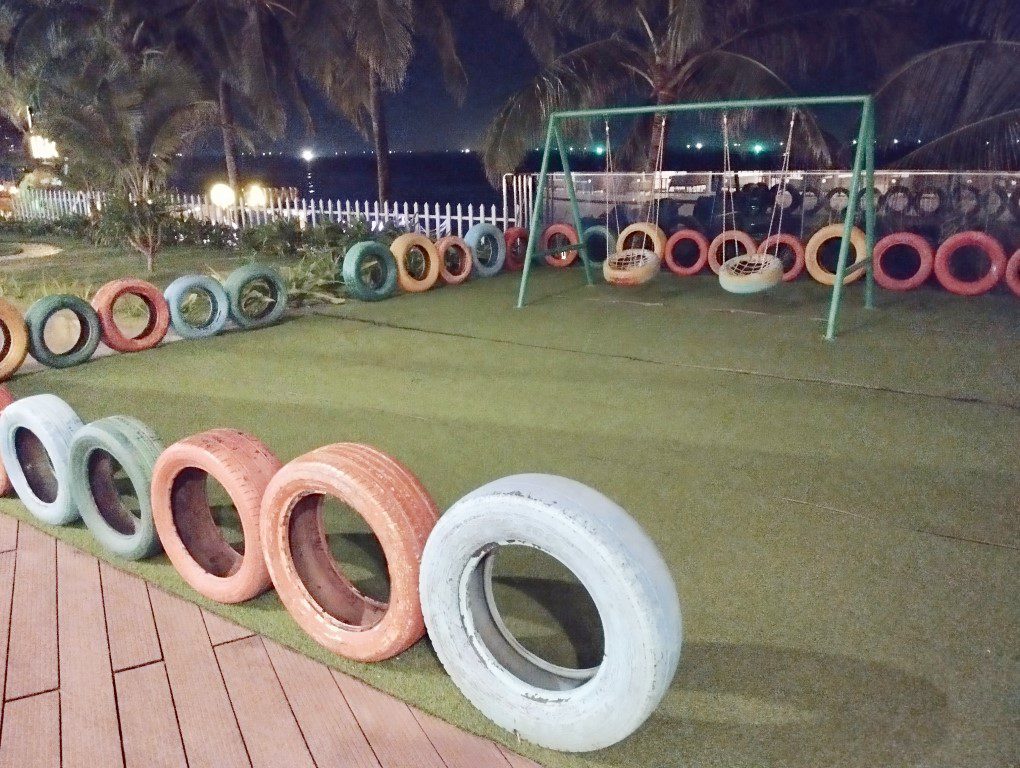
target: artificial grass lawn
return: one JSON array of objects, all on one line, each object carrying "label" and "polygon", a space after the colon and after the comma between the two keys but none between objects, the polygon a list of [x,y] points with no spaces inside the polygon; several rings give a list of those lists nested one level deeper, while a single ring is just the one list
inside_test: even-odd
[{"label": "artificial grass lawn", "polygon": [[[501,741],[548,766],[1003,766],[1015,759],[1018,556],[1018,302],[1005,294],[966,300],[926,291],[884,299],[875,313],[847,307],[845,335],[833,345],[820,340],[826,293],[808,282],[785,286],[772,296],[741,299],[723,294],[712,277],[678,280],[665,276],[639,291],[581,287],[579,274],[542,271],[536,276],[534,305],[519,313],[511,309],[517,282],[509,275],[374,304],[352,303],[270,329],[166,346],[146,354],[102,359],[70,371],[29,374],[10,383],[17,395],[51,391],[65,398],[88,420],[115,413],[129,413],[153,425],[167,442],[219,425],[250,430],[286,460],[332,441],[365,441],[392,453],[416,471],[443,508],[490,479],[525,470],[564,474],[597,487],[629,510],[656,540],[676,579],[684,609],[685,635],[680,670],[661,707],[638,733],[613,748],[586,755],[562,755],[523,744],[486,721],[455,690],[425,641],[393,661],[364,666],[329,656],[299,631],[271,593],[234,609],[208,603],[182,584],[163,557],[123,567],[464,727]],[[552,646],[549,615],[564,613],[578,590],[547,570],[525,583],[504,584],[524,642]],[[95,553],[92,540],[80,526],[49,531]],[[20,503],[5,499],[0,509],[25,519]],[[370,579],[370,556],[357,575]]]}]

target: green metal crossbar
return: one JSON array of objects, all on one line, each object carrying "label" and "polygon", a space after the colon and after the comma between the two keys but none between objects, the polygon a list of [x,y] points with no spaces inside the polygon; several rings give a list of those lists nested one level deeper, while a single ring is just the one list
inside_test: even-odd
[{"label": "green metal crossbar", "polygon": [[[824,106],[858,106],[862,109],[848,201],[829,311],[825,339],[835,339],[843,295],[844,279],[862,269],[866,270],[864,301],[866,309],[874,309],[874,281],[872,256],[875,242],[876,217],[874,192],[875,140],[875,119],[873,98],[867,94],[829,97],[792,97],[713,101],[709,102],[561,111],[550,116],[534,202],[532,221],[516,308],[524,307],[533,257],[571,250],[577,250],[583,263],[587,285],[594,284],[581,222],[580,210],[560,125],[563,120],[619,117],[699,111],[762,108],[782,108]],[[562,249],[538,251],[539,223],[545,200],[550,159],[554,140],[559,155],[574,223],[580,242]],[[862,172],[865,177],[864,195],[866,246],[866,258],[847,268],[852,232],[860,201]]]}]

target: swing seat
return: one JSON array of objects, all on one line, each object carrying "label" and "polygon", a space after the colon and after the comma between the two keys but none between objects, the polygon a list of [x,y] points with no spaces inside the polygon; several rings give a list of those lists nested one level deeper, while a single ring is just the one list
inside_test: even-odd
[{"label": "swing seat", "polygon": [[645,284],[654,278],[660,269],[660,257],[655,251],[644,249],[627,249],[610,255],[603,263],[603,273],[606,281],[615,285],[632,286]]},{"label": "swing seat", "polygon": [[725,290],[733,294],[746,295],[762,292],[774,287],[783,281],[783,263],[776,255],[752,253],[727,260],[722,265],[718,274],[720,286]]}]

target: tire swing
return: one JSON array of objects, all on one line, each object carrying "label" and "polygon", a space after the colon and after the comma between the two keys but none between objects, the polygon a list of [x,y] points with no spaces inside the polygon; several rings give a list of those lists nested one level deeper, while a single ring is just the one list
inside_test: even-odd
[{"label": "tire swing", "polygon": [[[750,252],[729,259],[725,258],[725,239],[720,246],[724,256],[718,270],[719,286],[732,294],[745,295],[763,292],[780,284],[784,279],[784,265],[779,255],[780,241],[774,237],[782,232],[782,224],[785,207],[773,200],[767,236],[759,248],[751,248]],[[728,114],[724,113],[722,118],[724,153],[723,225],[725,229],[727,213],[731,216],[732,230],[736,230],[736,211],[732,185],[733,173],[731,159]],[[778,188],[783,191],[787,187],[796,113],[795,109],[791,115]],[[769,247],[774,248],[774,253],[769,253]]]},{"label": "tire swing", "polygon": [[[327,446],[298,457],[283,467],[270,482],[262,504],[261,535],[264,557],[277,593],[290,615],[312,639],[332,652],[362,662],[382,661],[401,653],[425,635],[419,592],[419,566],[427,539],[439,516],[438,508],[418,479],[398,461],[369,446],[346,443]],[[326,497],[338,498],[364,518],[382,547],[390,583],[388,600],[375,599],[358,590],[331,553],[324,522],[323,503]]]},{"label": "tire swing", "polygon": [[[63,369],[87,362],[95,352],[101,340],[102,334],[98,315],[91,305],[80,297],[68,294],[47,296],[36,301],[25,314],[25,321],[28,327],[30,354],[41,364],[51,368]],[[75,317],[78,323],[77,337],[71,347],[63,351],[53,351],[47,342],[45,330],[50,319],[63,310],[69,310]]]},{"label": "tire swing", "polygon": [[[152,284],[142,280],[129,278],[110,282],[100,288],[93,297],[91,303],[97,314],[102,332],[102,341],[112,350],[123,353],[144,351],[155,347],[163,340],[170,326],[170,316],[169,307],[162,292]],[[143,303],[147,312],[147,318],[142,329],[133,335],[128,335],[116,324],[115,313],[117,301],[126,296],[135,297]]]},{"label": "tire swing", "polygon": [[[428,237],[417,233],[405,233],[394,240],[390,247],[398,268],[398,281],[401,289],[406,292],[417,293],[426,291],[433,287],[440,277],[440,255],[436,247]],[[408,265],[413,256],[419,257],[414,260],[413,266]]]},{"label": "tire swing", "polygon": [[28,331],[23,315],[15,306],[0,298],[0,381],[6,381],[21,367],[28,353],[29,342]]},{"label": "tire swing", "polygon": [[[976,296],[986,293],[996,286],[1006,270],[1007,260],[1004,249],[998,241],[985,233],[974,231],[967,231],[955,235],[946,240],[937,250],[934,260],[934,272],[940,284],[952,293],[963,296]],[[963,248],[976,248],[983,252],[987,261],[987,269],[982,275],[969,279],[954,274],[954,256]]]},{"label": "tire swing", "polygon": [[[642,285],[652,280],[659,271],[666,242],[665,235],[656,223],[659,217],[659,201],[653,186],[649,199],[644,222],[631,224],[623,230],[617,240],[617,247],[622,249],[608,255],[603,264],[603,274],[606,281],[612,284],[624,286]],[[653,170],[653,182],[659,178],[662,172],[666,134],[666,120],[664,116],[660,119],[658,151]],[[625,247],[625,240],[632,234],[642,233],[653,242],[653,249]],[[606,125],[606,174],[614,173],[608,119]],[[609,228],[608,190],[607,192],[606,227]],[[617,217],[617,231],[619,231],[619,221]]]},{"label": "tire swing", "polygon": [[[679,662],[682,640],[681,608],[670,572],[651,539],[621,507],[595,490],[570,479],[542,474],[524,474],[493,481],[457,501],[441,518],[427,541],[421,566],[420,592],[425,623],[435,652],[456,686],[490,721],[528,741],[552,749],[574,752],[592,751],[613,745],[635,732],[653,712],[669,688]],[[558,666],[526,648],[507,626],[494,596],[493,564],[501,547],[530,547],[554,559],[573,574],[590,596],[602,625],[604,655],[593,667],[579,669]]]},{"label": "tire swing", "polygon": [[[927,240],[918,234],[907,232],[899,232],[885,236],[874,246],[873,261],[874,278],[876,283],[887,290],[904,291],[916,289],[929,278],[933,270],[934,252]],[[892,254],[893,249],[908,249],[916,255],[918,261],[916,272],[898,278],[884,260]]]},{"label": "tire swing", "polygon": [[[436,248],[439,257],[440,269],[440,277],[445,284],[452,285],[457,285],[466,281],[472,272],[473,264],[470,248],[462,238],[450,235],[437,241]],[[452,253],[454,258],[449,258]]]}]

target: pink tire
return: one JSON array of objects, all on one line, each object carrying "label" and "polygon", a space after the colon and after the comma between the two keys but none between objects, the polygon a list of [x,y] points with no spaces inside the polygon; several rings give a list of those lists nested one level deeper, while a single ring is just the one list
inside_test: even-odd
[{"label": "pink tire", "polygon": [[[940,284],[952,293],[963,296],[977,296],[988,292],[998,284],[1006,270],[1007,262],[1004,250],[999,242],[987,234],[974,231],[968,231],[950,237],[937,250],[934,260],[934,272]],[[981,249],[989,259],[989,268],[983,277],[976,280],[962,280],[954,275],[951,268],[953,256],[961,249],[966,247],[975,247]]]},{"label": "pink tire", "polygon": [[[567,224],[553,224],[546,228],[542,234],[542,250],[551,249],[553,238],[558,235],[566,238],[568,246],[580,243],[580,239],[575,228]],[[570,266],[578,257],[577,249],[544,256],[545,263],[550,266],[558,268],[564,268]]]},{"label": "pink tire", "polygon": [[786,246],[793,252],[794,262],[789,267],[785,267],[782,278],[783,282],[791,282],[800,276],[805,268],[805,248],[798,238],[788,233],[779,233],[768,237],[758,246],[757,253],[766,254],[770,249],[777,252],[779,247]]},{"label": "pink tire", "polygon": [[[699,232],[691,228],[674,233],[668,240],[664,248],[664,261],[669,270],[679,276],[692,276],[703,270],[708,261],[709,241]],[[693,242],[698,250],[698,256],[694,262],[686,265],[679,262],[676,256],[676,249],[679,244],[685,242]]]},{"label": "pink tire", "polygon": [[743,249],[743,254],[754,254],[757,247],[753,238],[745,232],[737,230],[726,230],[714,238],[708,249],[708,263],[713,272],[718,275],[721,268],[724,246],[730,242],[734,242]]},{"label": "pink tire", "polygon": [[1015,296],[1020,297],[1020,249],[1018,249],[1010,258],[1007,264],[1005,275],[1005,281],[1008,287]]},{"label": "pink tire", "polygon": [[[882,238],[875,246],[873,258],[874,279],[879,285],[887,290],[904,291],[916,289],[928,279],[933,271],[934,259],[934,251],[926,239],[914,233],[906,232],[897,232]],[[917,271],[908,278],[896,278],[890,274],[883,260],[893,247],[908,247],[917,253],[920,261]]]}]

